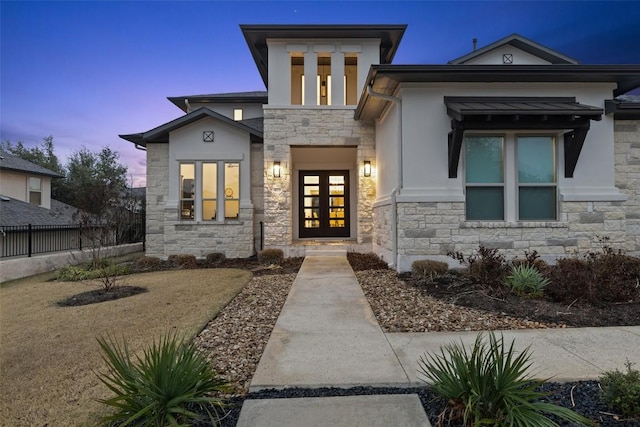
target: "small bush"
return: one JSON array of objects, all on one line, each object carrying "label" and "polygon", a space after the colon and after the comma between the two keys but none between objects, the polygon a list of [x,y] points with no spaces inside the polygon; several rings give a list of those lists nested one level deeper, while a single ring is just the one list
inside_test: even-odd
[{"label": "small bush", "polygon": [[136,271],[142,271],[140,272],[149,271],[157,271],[161,269],[162,262],[158,257],[141,256],[134,260],[134,267]]},{"label": "small bush", "polygon": [[500,286],[504,276],[508,270],[508,267],[505,256],[500,253],[498,249],[492,249],[480,246],[476,254],[465,257],[461,252],[449,252],[448,255],[464,265],[468,266],[468,274],[471,280],[489,287],[493,287]]},{"label": "small bush", "polygon": [[195,255],[183,254],[174,254],[168,256],[168,262],[172,265],[178,268],[185,269],[194,269],[198,267],[197,259],[196,259]]},{"label": "small bush", "polygon": [[193,343],[177,339],[176,335],[167,335],[158,342],[145,349],[141,357],[136,356],[135,360],[125,342],[121,345],[112,339],[99,338],[98,342],[103,352],[103,358],[108,367],[108,373],[98,374],[100,380],[116,395],[111,398],[98,401],[115,409],[114,413],[102,419],[103,425],[142,425],[147,426],[190,425],[194,421],[200,421],[202,417],[192,410],[196,408],[208,415],[209,425],[217,425],[219,417],[216,410],[224,406],[222,400],[211,394],[228,391],[228,383],[212,370],[204,356],[198,352]]},{"label": "small bush", "polygon": [[224,253],[216,252],[212,253],[206,254],[206,258],[205,262],[207,266],[214,266],[218,265],[223,261],[227,258],[226,257]]},{"label": "small bush", "polygon": [[590,304],[596,306],[605,306],[612,303],[636,301],[640,299],[640,259],[617,252],[606,251],[602,252],[595,252],[591,251],[583,255],[570,258],[559,259],[555,266],[549,267],[548,276],[551,282],[546,291],[546,295],[554,301],[569,304],[576,302]]},{"label": "small bush", "polygon": [[411,267],[412,271],[412,275],[419,279],[426,280],[432,280],[436,277],[440,275],[444,274],[448,272],[448,264],[444,262],[431,260],[417,260],[412,263]]},{"label": "small bush", "polygon": [[262,250],[258,254],[258,260],[260,264],[268,264],[266,265],[274,264],[279,265],[283,263],[284,259],[284,252],[280,249],[271,248]]},{"label": "small bush", "polygon": [[534,379],[527,371],[531,364],[531,354],[528,348],[516,355],[513,340],[507,350],[504,343],[503,337],[497,338],[490,332],[488,344],[482,334],[478,334],[470,354],[463,344],[446,344],[439,354],[422,356],[418,361],[419,371],[426,382],[431,382],[435,392],[447,401],[447,405],[440,415],[438,425],[442,425],[446,418],[453,420],[463,419],[463,425],[526,426],[536,426],[549,427],[557,425],[545,415],[553,415],[583,425],[591,425],[589,420],[567,408],[539,401],[546,394],[536,389],[545,382]]},{"label": "small bush", "polygon": [[537,251],[533,250],[532,252],[525,251],[525,259],[514,258],[511,262],[511,266],[526,265],[533,266],[543,275],[547,272],[549,267],[548,263],[541,259]]},{"label": "small bush", "polygon": [[518,294],[524,294],[534,296],[541,296],[546,286],[550,283],[549,279],[543,277],[541,273],[533,265],[523,264],[512,266],[510,275],[505,278],[504,283],[509,289]]},{"label": "small bush", "polygon": [[112,277],[130,274],[132,273],[132,269],[129,265],[110,264],[112,265],[106,264],[106,266],[98,269],[87,269],[77,266],[66,266],[57,270],[56,275],[57,280],[62,281],[76,281],[100,279],[106,277]]},{"label": "small bush", "polygon": [[389,269],[389,265],[382,259],[377,255],[373,253],[369,253],[347,252],[347,259],[351,267],[355,271],[378,270],[385,270]]},{"label": "small bush", "polygon": [[632,368],[633,364],[628,361],[625,364],[627,373],[617,370],[604,372],[600,380],[604,400],[619,414],[629,418],[640,417],[640,371]]}]

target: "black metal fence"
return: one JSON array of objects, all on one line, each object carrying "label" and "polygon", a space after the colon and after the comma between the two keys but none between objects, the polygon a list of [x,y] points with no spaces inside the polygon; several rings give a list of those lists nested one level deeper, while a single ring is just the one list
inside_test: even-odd
[{"label": "black metal fence", "polygon": [[[30,224],[23,226],[0,226],[0,258],[20,256],[31,256],[37,254],[73,250],[79,250],[93,246],[91,242],[91,237],[96,235],[95,230],[77,225],[34,225]],[[126,224],[101,235],[101,246],[108,246],[131,243],[144,242],[145,234],[144,215],[132,215],[131,220]]]}]

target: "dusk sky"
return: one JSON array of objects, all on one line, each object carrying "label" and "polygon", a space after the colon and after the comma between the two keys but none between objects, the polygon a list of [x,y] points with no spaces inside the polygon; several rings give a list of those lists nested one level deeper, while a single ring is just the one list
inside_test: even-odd
[{"label": "dusk sky", "polygon": [[472,51],[472,38],[478,38],[478,48],[513,33],[518,33],[587,64],[640,64],[640,1],[556,1],[552,2],[422,1],[285,2],[213,1],[78,1],[64,2],[0,1],[0,139],[33,146],[41,143],[44,136],[53,135],[57,154],[63,159],[82,145],[96,152],[106,145],[119,152],[121,162],[127,164],[135,185],[145,185],[145,154],[117,135],[145,131],[181,116],[182,112],[165,98],[171,96],[261,90],[265,88],[239,28],[241,24],[409,24],[394,60],[394,64],[441,64]]}]

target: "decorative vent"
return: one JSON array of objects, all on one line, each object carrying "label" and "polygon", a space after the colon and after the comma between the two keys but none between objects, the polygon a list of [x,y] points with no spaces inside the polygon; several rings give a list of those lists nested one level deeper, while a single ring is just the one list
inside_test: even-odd
[{"label": "decorative vent", "polygon": [[203,131],[203,142],[214,142],[214,131]]},{"label": "decorative vent", "polygon": [[503,64],[513,64],[513,54],[503,54]]}]

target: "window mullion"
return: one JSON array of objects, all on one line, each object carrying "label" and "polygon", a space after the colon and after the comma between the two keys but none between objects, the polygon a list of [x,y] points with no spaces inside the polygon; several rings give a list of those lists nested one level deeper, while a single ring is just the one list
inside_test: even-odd
[{"label": "window mullion", "polygon": [[515,138],[513,134],[509,134],[505,136],[505,195],[505,221],[515,221],[517,217],[518,190],[517,175],[516,149],[515,144]]},{"label": "window mullion", "polygon": [[218,222],[225,222],[225,184],[224,180],[225,166],[225,162],[220,160],[217,164],[217,194],[216,205],[218,210],[218,214],[216,218]]}]

